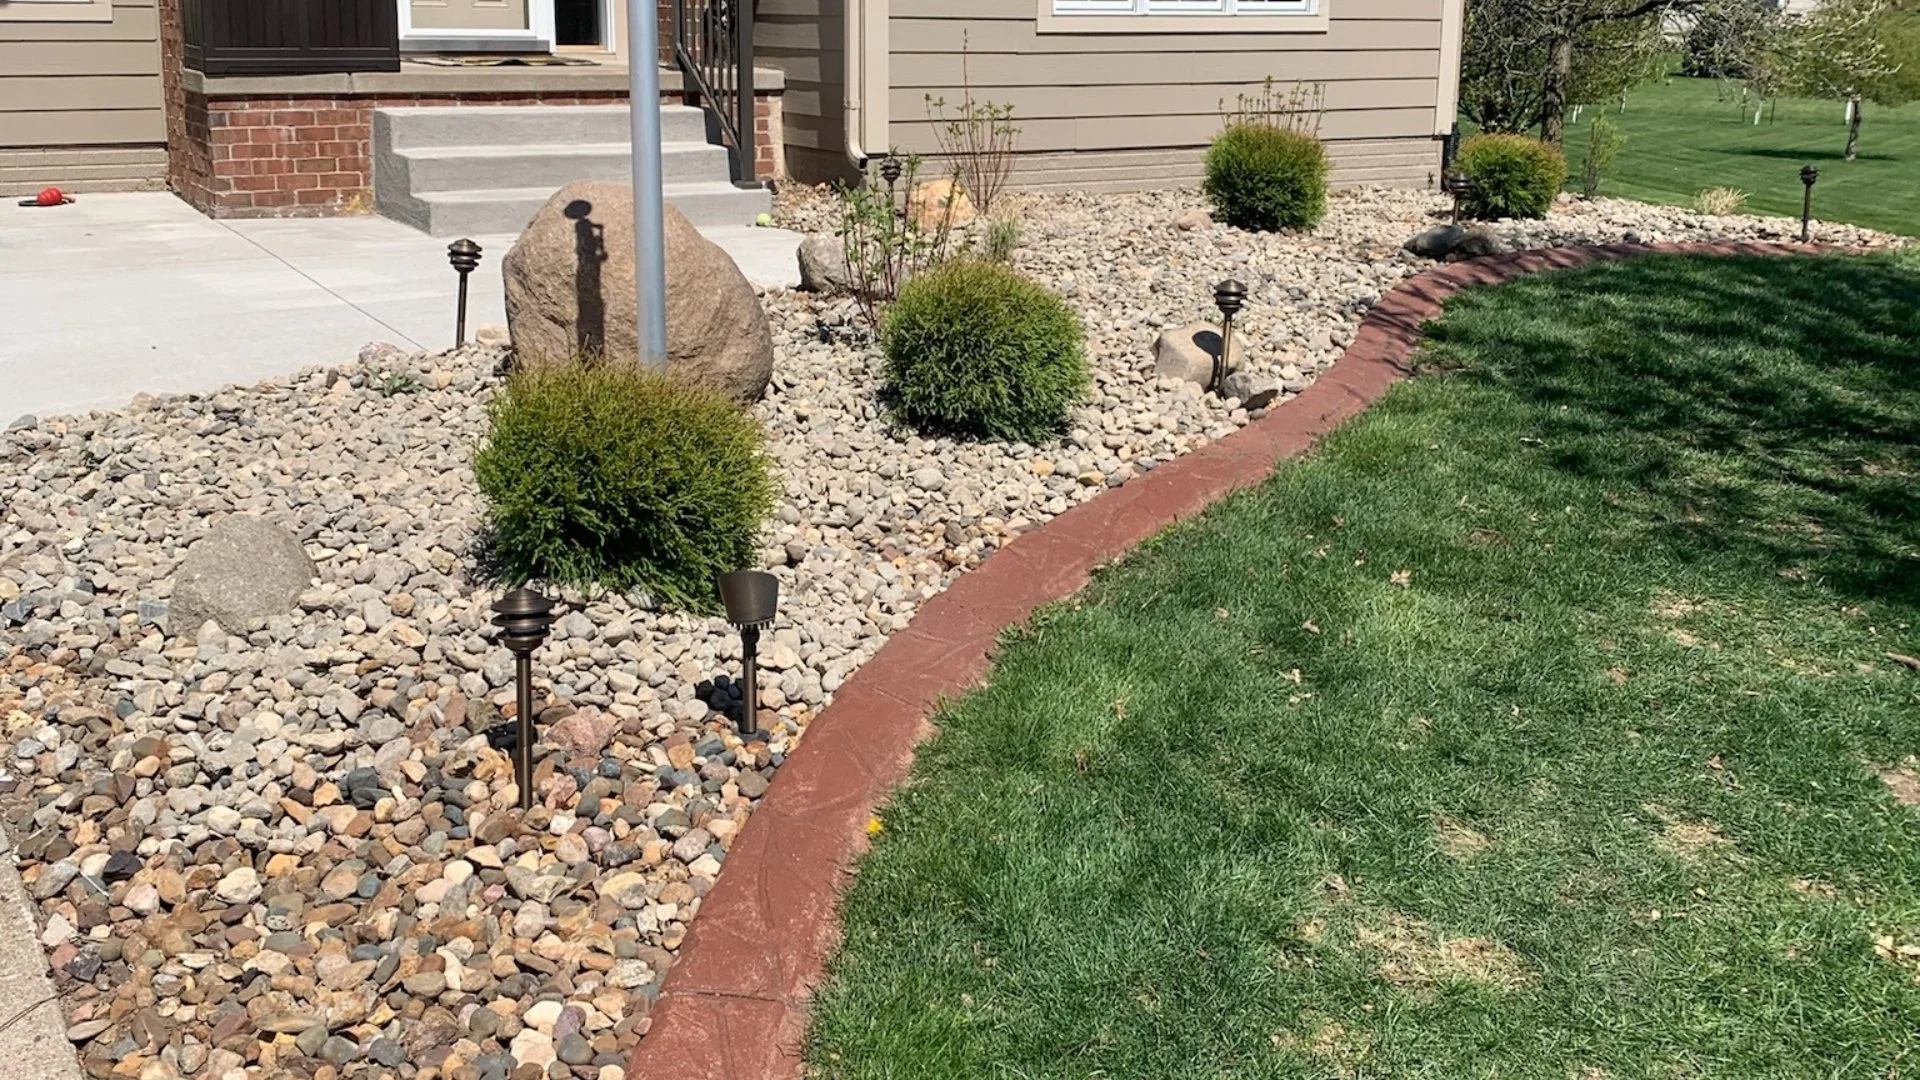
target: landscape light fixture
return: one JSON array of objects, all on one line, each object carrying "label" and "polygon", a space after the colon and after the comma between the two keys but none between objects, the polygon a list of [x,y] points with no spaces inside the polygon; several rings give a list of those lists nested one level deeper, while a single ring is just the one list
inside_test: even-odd
[{"label": "landscape light fixture", "polygon": [[720,575],[718,585],[727,620],[740,632],[743,663],[742,713],[738,728],[743,741],[756,736],[759,699],[757,676],[757,647],[761,631],[771,624],[778,609],[778,579],[771,574],[759,571],[736,571]]},{"label": "landscape light fixture", "polygon": [[1803,244],[1811,241],[1811,204],[1812,192],[1819,176],[1819,169],[1812,165],[1806,165],[1800,171],[1800,178],[1804,188],[1802,227],[1800,240]]},{"label": "landscape light fixture", "polygon": [[1214,360],[1213,375],[1209,388],[1217,394],[1222,393],[1232,348],[1234,318],[1244,308],[1247,295],[1247,287],[1237,280],[1229,279],[1217,284],[1214,291],[1215,302],[1223,317],[1222,324],[1220,350]]},{"label": "landscape light fixture", "polygon": [[897,205],[897,197],[896,186],[902,175],[903,169],[902,164],[896,156],[888,156],[883,161],[880,168],[881,175],[887,184],[889,192],[890,206]]},{"label": "landscape light fixture", "polygon": [[1452,223],[1458,225],[1461,219],[1461,210],[1463,198],[1472,192],[1472,180],[1463,172],[1456,170],[1445,175],[1444,188],[1452,197]]},{"label": "landscape light fixture", "polygon": [[466,325],[468,302],[468,277],[478,266],[482,257],[482,247],[470,239],[462,238],[449,245],[448,252],[449,262],[459,275],[456,327],[456,348],[464,346],[466,338]]},{"label": "landscape light fixture", "polygon": [[537,591],[523,587],[507,594],[493,605],[494,623],[501,631],[501,642],[514,654],[517,696],[516,739],[512,755],[521,811],[532,807],[533,770],[532,755],[535,739],[531,656],[545,641],[554,622],[552,601]]}]

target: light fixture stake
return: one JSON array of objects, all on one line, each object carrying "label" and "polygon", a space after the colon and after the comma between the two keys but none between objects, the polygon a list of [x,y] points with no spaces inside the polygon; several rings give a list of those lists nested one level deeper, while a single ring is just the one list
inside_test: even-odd
[{"label": "light fixture stake", "polygon": [[543,644],[554,621],[552,601],[537,591],[523,587],[507,594],[493,605],[494,623],[501,631],[501,642],[514,654],[517,696],[516,719],[516,742],[513,755],[516,783],[519,793],[519,806],[522,811],[530,810],[533,800],[533,748],[536,738],[533,713],[532,654]]},{"label": "light fixture stake", "polygon": [[719,576],[718,585],[727,620],[739,630],[742,644],[742,676],[745,682],[742,692],[742,714],[737,728],[744,743],[758,735],[759,693],[757,675],[757,650],[761,631],[771,624],[777,612],[778,598],[778,578],[761,571],[736,571]]},{"label": "light fixture stake", "polygon": [[1819,177],[1819,169],[1810,164],[1803,167],[1800,172],[1800,178],[1804,187],[1802,226],[1800,241],[1808,244],[1811,240],[1811,200],[1813,188]]},{"label": "light fixture stake", "polygon": [[456,327],[456,349],[465,345],[469,286],[468,277],[478,266],[482,257],[482,247],[471,239],[462,238],[449,245],[448,252],[449,261],[459,276]]},{"label": "light fixture stake", "polygon": [[1216,305],[1222,314],[1221,346],[1219,354],[1215,357],[1209,389],[1217,394],[1224,394],[1224,380],[1227,374],[1230,361],[1235,317],[1244,307],[1247,295],[1247,287],[1236,279],[1228,279],[1215,286],[1214,296]]}]

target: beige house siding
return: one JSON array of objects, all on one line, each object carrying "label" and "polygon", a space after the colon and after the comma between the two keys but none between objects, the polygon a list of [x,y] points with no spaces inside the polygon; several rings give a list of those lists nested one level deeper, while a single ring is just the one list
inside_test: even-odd
[{"label": "beige house siding", "polygon": [[113,0],[111,20],[59,21],[42,17],[53,5],[41,5],[31,18],[9,19],[10,14],[36,7],[30,0],[0,1],[0,195],[13,195],[52,185],[78,191],[164,187],[166,163],[156,0]]},{"label": "beige house siding", "polygon": [[1323,33],[1154,33],[1154,16],[1137,17],[1141,33],[1040,33],[1037,0],[892,0],[890,137],[901,150],[924,153],[938,150],[926,96],[960,99],[963,61],[976,99],[1012,104],[1022,133],[1016,182],[1026,186],[1120,188],[1187,184],[1196,179],[1204,146],[1220,128],[1220,102],[1257,89],[1269,75],[1279,83],[1324,82],[1327,109],[1321,131],[1335,162],[1335,182],[1427,184],[1438,167],[1439,103],[1452,94],[1452,76],[1442,77],[1450,0],[1323,0],[1330,24]]},{"label": "beige house siding", "polygon": [[782,116],[788,170],[797,177],[814,181],[846,173],[844,157],[844,0],[758,0],[755,17],[755,61],[760,66],[781,69],[785,76]]}]

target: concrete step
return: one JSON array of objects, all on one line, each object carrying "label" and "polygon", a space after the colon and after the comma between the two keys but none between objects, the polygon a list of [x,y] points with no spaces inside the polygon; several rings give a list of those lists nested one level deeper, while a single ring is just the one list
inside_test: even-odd
[{"label": "concrete step", "polygon": [[[494,145],[625,143],[630,139],[630,112],[625,104],[609,105],[536,106],[434,106],[378,108],[374,113],[375,144],[400,149]],[[709,123],[702,108],[680,105],[660,106],[663,142],[709,142]]]},{"label": "concrete step", "polygon": [[[519,233],[552,196],[557,186],[463,190],[410,193],[403,198],[378,198],[380,212],[438,237]],[[746,225],[771,208],[771,193],[763,189],[742,189],[725,180],[667,183],[664,193],[667,203],[680,211],[697,227]]]},{"label": "concrete step", "polygon": [[[576,180],[631,182],[631,147],[625,141],[616,143],[496,145],[401,149],[394,152],[395,179],[415,194],[472,189],[475,179],[483,179],[488,187],[501,188],[559,187]],[[663,178],[668,183],[721,179],[729,177],[730,155],[724,147],[698,142],[676,142],[663,144]]]}]

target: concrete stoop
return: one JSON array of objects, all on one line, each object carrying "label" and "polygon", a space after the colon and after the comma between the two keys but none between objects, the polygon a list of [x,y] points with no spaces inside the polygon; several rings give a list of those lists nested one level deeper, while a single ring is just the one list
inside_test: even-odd
[{"label": "concrete stoop", "polygon": [[[373,128],[375,206],[379,213],[437,236],[519,233],[558,188],[577,180],[631,182],[629,109],[623,105],[390,107],[375,109]],[[728,150],[709,141],[707,119],[702,109],[661,105],[665,199],[698,227],[749,225],[772,205],[768,191],[735,187],[731,179]]]}]

